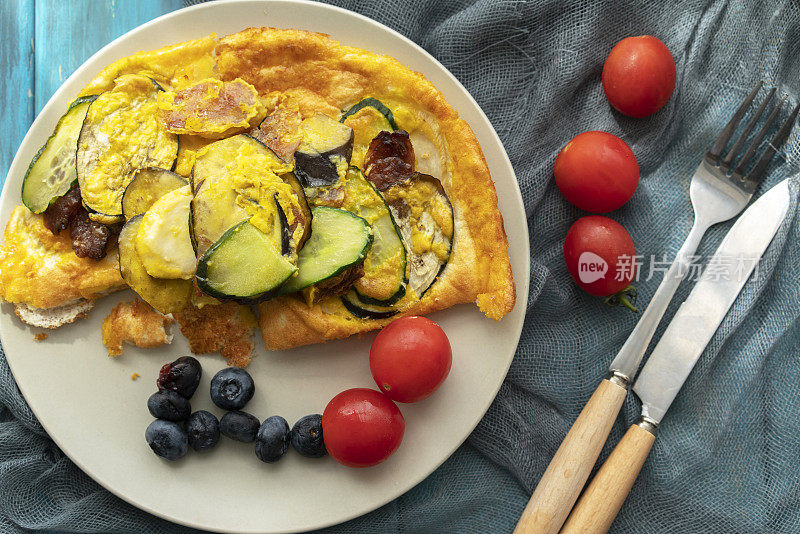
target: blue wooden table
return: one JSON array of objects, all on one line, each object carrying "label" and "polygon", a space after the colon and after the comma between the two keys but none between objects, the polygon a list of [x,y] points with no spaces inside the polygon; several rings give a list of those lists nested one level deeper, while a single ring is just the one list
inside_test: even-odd
[{"label": "blue wooden table", "polygon": [[0,130],[5,134],[0,137],[0,184],[4,181],[12,160],[30,124],[64,80],[91,55],[117,37],[141,24],[161,15],[182,7],[182,0],[0,0],[0,71],[3,75],[0,79]]}]

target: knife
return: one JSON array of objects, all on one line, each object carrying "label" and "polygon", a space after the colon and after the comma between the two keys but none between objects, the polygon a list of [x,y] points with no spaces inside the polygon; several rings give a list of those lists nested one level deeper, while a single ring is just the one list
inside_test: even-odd
[{"label": "knife", "polygon": [[608,530],[627,496],[650,451],[662,419],[770,243],[788,213],[790,197],[787,179],[769,190],[741,215],[710,260],[701,278],[678,310],[656,346],[634,385],[633,390],[642,402],[642,415],[639,422],[631,426],[586,489],[561,530],[562,534],[582,534],[603,533]]}]

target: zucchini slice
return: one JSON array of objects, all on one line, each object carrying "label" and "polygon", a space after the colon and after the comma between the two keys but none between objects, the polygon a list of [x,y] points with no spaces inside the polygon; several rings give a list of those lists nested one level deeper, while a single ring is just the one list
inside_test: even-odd
[{"label": "zucchini slice", "polygon": [[363,109],[369,107],[373,108],[382,114],[393,131],[399,129],[394,119],[392,111],[380,101],[372,97],[368,97],[358,102],[342,114],[340,121],[344,123],[346,119],[356,114]]},{"label": "zucchini slice", "polygon": [[151,79],[141,75],[127,74],[116,79],[114,88],[98,96],[89,106],[78,141],[76,158],[77,174],[84,204],[94,220],[107,224],[111,224],[122,220],[122,196],[137,169],[152,166],[170,169],[177,157],[178,143],[177,136],[167,131],[165,125],[157,118],[156,94],[163,89]]},{"label": "zucchini slice", "polygon": [[387,307],[373,305],[363,302],[355,291],[352,290],[340,298],[345,308],[353,315],[359,318],[366,319],[383,319],[391,317],[397,314],[398,310]]},{"label": "zucchini slice", "polygon": [[372,244],[372,232],[366,220],[346,210],[324,207],[317,207],[312,210],[313,217],[311,237],[298,255],[298,274],[287,281],[280,290],[281,294],[292,293],[336,276],[364,260]]},{"label": "zucchini slice", "polygon": [[384,199],[358,168],[350,167],[344,188],[345,195],[344,208],[363,218],[373,227],[373,244],[364,262],[364,275],[355,282],[354,288],[359,295],[360,300],[367,304],[382,306],[392,305],[404,296],[407,282],[407,254],[401,235],[390,210]]},{"label": "zucchini slice", "polygon": [[358,103],[343,114],[339,121],[354,129],[354,148],[351,160],[351,165],[363,168],[367,148],[372,140],[381,132],[391,132],[397,129],[392,113],[388,108],[374,98],[368,98]]},{"label": "zucchini slice", "polygon": [[241,134],[208,145],[198,153],[191,178],[194,195],[191,205],[191,232],[197,256],[202,256],[226,231],[244,220],[248,220],[263,232],[271,235],[276,227],[282,232],[288,227],[288,248],[285,253],[296,261],[296,252],[307,237],[310,214],[299,186],[291,173],[292,165],[284,162],[263,144],[248,135]]},{"label": "zucchini slice", "polygon": [[137,215],[143,214],[160,198],[167,193],[188,185],[188,181],[181,176],[171,171],[156,167],[147,167],[136,171],[132,180],[126,188],[122,198],[122,207],[124,218],[128,220]]},{"label": "zucchini slice", "polygon": [[411,177],[395,183],[382,193],[391,210],[407,248],[409,267],[409,280],[408,285],[417,297],[421,298],[442,273],[450,257],[454,235],[454,218],[453,209],[440,181],[431,176],[415,172]]},{"label": "zucchini slice", "polygon": [[303,120],[301,124],[302,140],[294,155],[296,176],[305,187],[315,187],[331,185],[344,178],[353,152],[353,129],[323,114],[317,114]]},{"label": "zucchini slice", "polygon": [[163,314],[175,313],[183,309],[190,300],[193,289],[191,281],[182,279],[160,279],[150,276],[141,261],[136,249],[136,240],[143,217],[142,215],[137,215],[126,222],[121,231],[118,238],[119,267],[121,276],[130,287],[134,291],[146,302]]},{"label": "zucchini slice", "polygon": [[24,177],[21,195],[23,204],[34,213],[42,213],[58,198],[66,194],[77,180],[76,157],[77,141],[89,106],[98,96],[80,97],[71,104],[66,112],[59,120],[53,132],[32,160]]},{"label": "zucchini slice", "polygon": [[140,259],[150,275],[158,278],[173,279],[177,278],[190,279],[195,275],[196,259],[189,235],[189,206],[192,196],[189,184],[162,195],[143,215],[135,245]]},{"label": "zucchini slice", "polygon": [[198,286],[202,291],[215,298],[252,301],[269,298],[297,269],[275,245],[274,240],[246,220],[228,230],[199,260],[195,278]]}]

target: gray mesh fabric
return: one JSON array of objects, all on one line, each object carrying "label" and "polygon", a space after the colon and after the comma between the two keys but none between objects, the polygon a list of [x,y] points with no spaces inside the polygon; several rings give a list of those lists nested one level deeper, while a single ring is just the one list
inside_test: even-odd
[{"label": "gray mesh fabric", "polygon": [[[687,183],[697,161],[740,101],[759,78],[776,85],[796,103],[800,70],[800,5],[786,1],[529,2],[487,0],[428,2],[371,0],[334,2],[387,24],[423,46],[455,74],[480,104],[499,133],[517,173],[531,232],[531,293],[521,342],[507,379],[492,407],[464,446],[426,481],[384,508],[333,529],[339,532],[509,532],[556,448],[637,319],[624,309],[611,309],[580,291],[570,279],[562,260],[563,235],[581,213],[563,200],[551,179],[554,155],[572,136],[584,130],[602,129],[620,136],[631,145],[641,166],[641,183],[631,202],[611,215],[629,230],[641,255],[672,258],[691,225]],[[653,451],[611,531],[629,533],[800,532],[800,264],[797,184],[793,184],[791,214],[760,264],[757,279],[749,282],[707,349],[664,421]],[[42,430],[19,395],[4,359],[0,361],[0,529],[165,532],[180,529],[135,509],[101,489],[61,454]],[[612,45],[624,36],[653,34],[665,42],[677,60],[678,83],[668,106],[651,118],[633,120],[611,111],[600,87],[601,64]],[[796,172],[800,137],[794,131],[760,191]],[[629,395],[601,460],[639,414],[637,400]],[[708,257],[730,226],[730,222],[711,230],[698,253]],[[646,303],[658,283],[659,276],[639,281],[640,302]],[[685,282],[667,313],[670,318],[691,287]]]}]

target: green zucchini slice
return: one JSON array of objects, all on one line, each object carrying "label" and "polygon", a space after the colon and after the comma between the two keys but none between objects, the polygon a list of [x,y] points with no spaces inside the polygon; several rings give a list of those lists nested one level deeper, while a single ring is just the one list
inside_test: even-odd
[{"label": "green zucchini slice", "polygon": [[391,317],[397,314],[398,310],[387,307],[377,306],[363,302],[355,291],[352,290],[340,298],[345,308],[353,315],[359,318],[366,319],[383,319]]},{"label": "green zucchini slice", "polygon": [[288,232],[288,239],[285,247],[281,245],[282,237],[275,245],[295,262],[297,252],[308,232],[310,214],[302,191],[291,172],[292,166],[284,162],[263,144],[248,135],[241,134],[209,144],[199,153],[193,168],[191,180],[194,196],[191,203],[190,232],[197,256],[201,257],[226,231],[246,219],[263,232],[272,235],[273,231]]},{"label": "green zucchini slice", "polygon": [[167,314],[177,312],[184,308],[189,301],[193,290],[191,281],[183,279],[158,279],[149,275],[136,250],[136,238],[144,215],[137,215],[128,220],[121,230],[118,240],[119,262],[120,274],[127,284],[146,302],[161,313]]},{"label": "green zucchini slice", "polygon": [[115,88],[100,95],[90,104],[78,139],[76,156],[77,176],[84,203],[92,219],[110,225],[123,219],[122,197],[136,170],[151,166],[171,168],[177,156],[178,144],[177,136],[169,132],[158,117],[156,95],[162,88],[150,78],[141,75],[127,74],[115,79]]},{"label": "green zucchini slice", "polygon": [[422,297],[443,272],[450,257],[454,236],[454,215],[452,206],[439,180],[431,176],[415,172],[410,178],[395,183],[382,192],[392,212],[406,246],[409,266],[408,274],[409,278],[408,286],[418,298]]},{"label": "green zucchini slice", "polygon": [[320,206],[312,209],[312,235],[298,255],[298,274],[287,281],[280,290],[281,294],[293,293],[315,284],[339,275],[354,265],[364,261],[372,244],[372,232],[366,220],[348,211],[339,209]]},{"label": "green zucchini slice", "polygon": [[136,171],[132,180],[126,188],[122,198],[122,206],[123,214],[127,220],[144,213],[160,198],[167,193],[188,185],[188,181],[180,175],[168,170],[156,167],[147,167]]},{"label": "green zucchini slice", "polygon": [[59,120],[53,132],[32,160],[24,177],[21,196],[23,204],[34,213],[42,213],[58,198],[66,194],[77,180],[76,159],[77,142],[88,108],[98,96],[85,96],[77,99],[71,104],[66,112]]},{"label": "green zucchini slice", "polygon": [[344,123],[351,116],[355,115],[363,109],[370,107],[378,111],[385,119],[391,129],[395,130],[399,129],[394,119],[392,111],[380,101],[372,97],[368,97],[360,101],[344,112],[340,118],[340,122]]},{"label": "green zucchini slice", "polygon": [[215,298],[252,301],[269,298],[297,269],[276,246],[273,239],[262,232],[246,219],[229,230],[199,259],[195,278],[198,286],[202,291]]},{"label": "green zucchini slice", "polygon": [[373,244],[364,262],[364,275],[355,282],[354,288],[359,295],[360,300],[367,304],[382,306],[390,306],[404,296],[407,282],[407,254],[401,235],[390,210],[384,199],[371,182],[366,179],[360,169],[352,166],[348,171],[344,191],[345,195],[344,208],[363,218],[373,227]]}]

